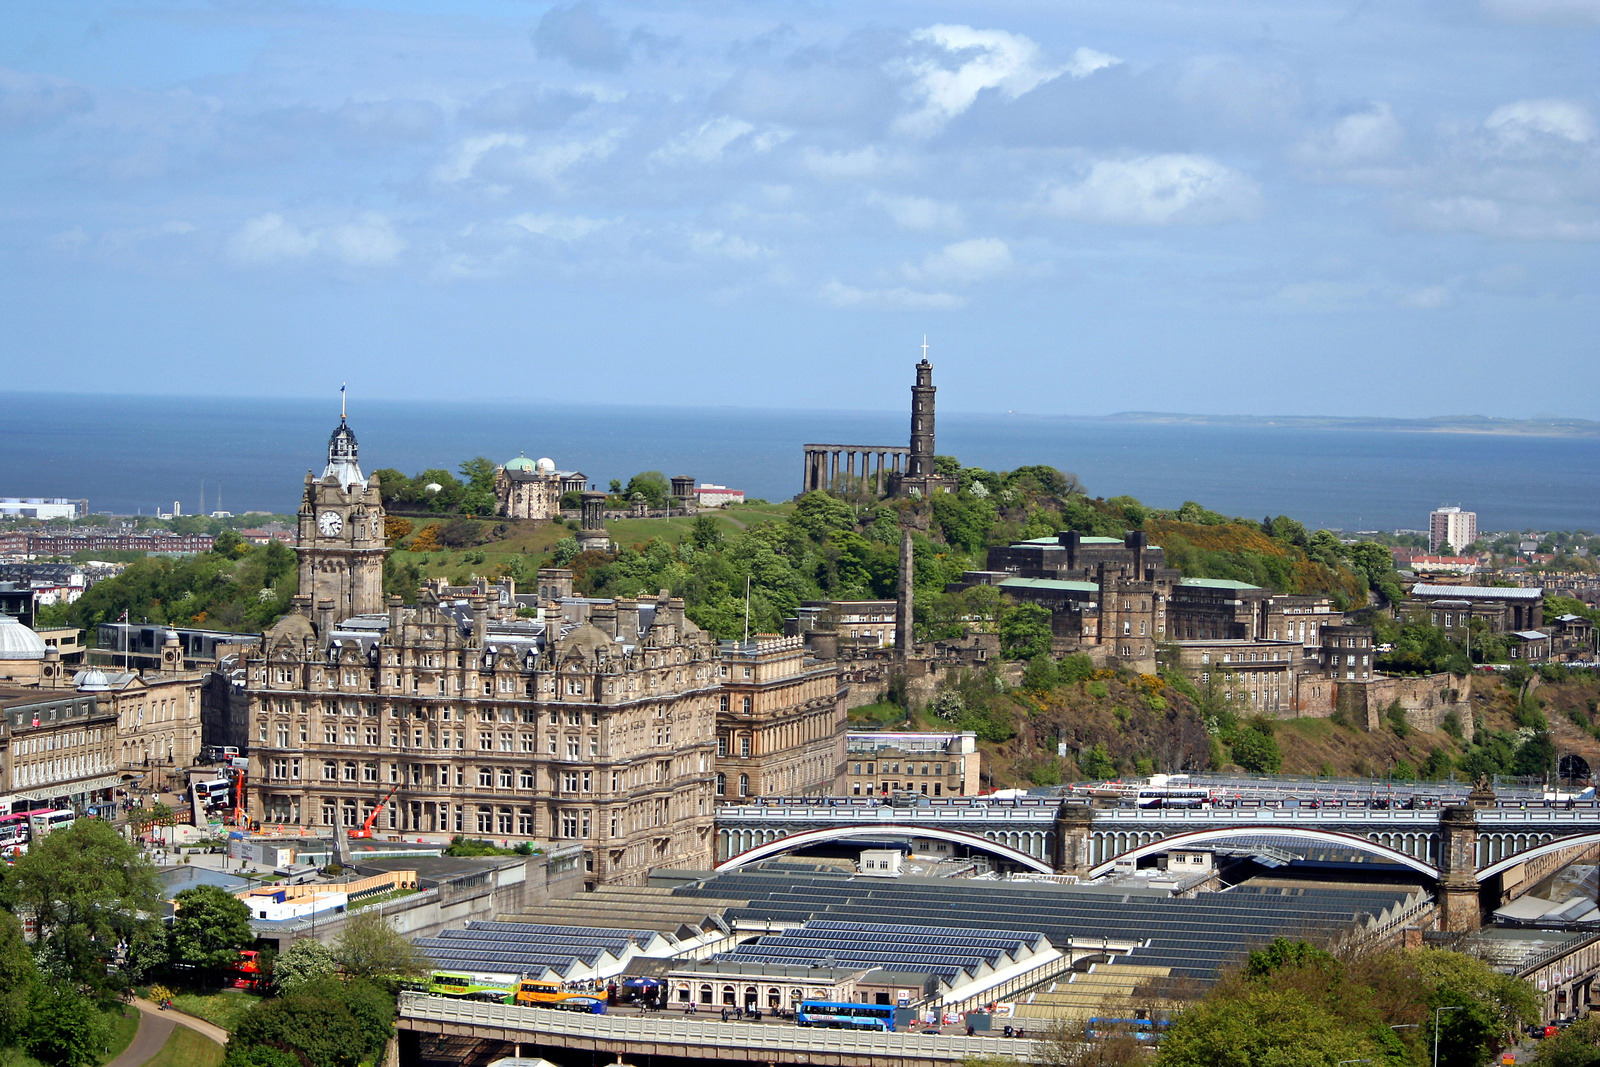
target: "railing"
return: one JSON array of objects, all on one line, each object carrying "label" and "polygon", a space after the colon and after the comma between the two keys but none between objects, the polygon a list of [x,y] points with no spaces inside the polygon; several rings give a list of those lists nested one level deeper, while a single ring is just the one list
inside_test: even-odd
[{"label": "railing", "polygon": [[[739,1048],[753,1053],[782,1051],[881,1058],[956,1061],[985,1056],[1012,1056],[1030,1062],[1043,1051],[1034,1040],[834,1030],[773,1023],[767,1024],[691,1020],[665,1012],[638,1016],[580,1014],[507,1005],[458,1001],[415,992],[402,992],[398,1007],[399,1020],[426,1021],[525,1032],[546,1044],[560,1044],[563,1037],[617,1042],[619,1049],[644,1041],[696,1048]],[[747,1059],[762,1060],[768,1058],[752,1054]]]},{"label": "railing", "polygon": [[[721,806],[715,811],[715,818],[726,825],[788,821],[842,823],[1050,823],[1055,818],[1056,804],[1012,806],[955,806],[903,807],[847,805],[831,806]],[[1243,823],[1344,822],[1434,825],[1438,822],[1442,808],[1406,809],[1345,806],[1251,807],[1176,808],[1120,808],[1091,810],[1093,824]],[[1585,824],[1600,826],[1600,807],[1585,802],[1572,808],[1506,806],[1476,811],[1479,826],[1492,823]]]}]

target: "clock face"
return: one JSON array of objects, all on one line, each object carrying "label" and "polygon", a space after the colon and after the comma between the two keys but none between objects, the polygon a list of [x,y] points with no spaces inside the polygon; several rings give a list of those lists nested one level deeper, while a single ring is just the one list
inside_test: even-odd
[{"label": "clock face", "polygon": [[318,517],[318,527],[323,534],[329,536],[336,535],[343,527],[343,517],[335,511],[322,511]]}]

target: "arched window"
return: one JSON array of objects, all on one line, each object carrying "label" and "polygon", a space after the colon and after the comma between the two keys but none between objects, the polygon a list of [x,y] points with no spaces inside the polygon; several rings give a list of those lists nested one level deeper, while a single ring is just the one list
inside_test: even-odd
[{"label": "arched window", "polygon": [[715,792],[717,796],[722,796],[726,795],[726,777],[724,773],[717,773],[715,781]]},{"label": "arched window", "polygon": [[713,987],[709,984],[702,984],[699,989],[699,1003],[709,1005],[713,1004]]},{"label": "arched window", "polygon": [[770,987],[767,991],[767,1007],[771,1009],[776,1009],[782,1006],[781,991],[778,987]]},{"label": "arched window", "polygon": [[739,777],[739,796],[749,796],[749,774],[741,774]]},{"label": "arched window", "polygon": [[722,988],[722,1003],[727,1006],[736,1006],[735,993],[735,988],[731,985],[724,985]]}]

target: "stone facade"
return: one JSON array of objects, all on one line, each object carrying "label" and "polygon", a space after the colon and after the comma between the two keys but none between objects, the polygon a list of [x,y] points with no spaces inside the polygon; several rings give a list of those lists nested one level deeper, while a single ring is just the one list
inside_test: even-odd
[{"label": "stone facade", "polygon": [[834,667],[811,658],[801,638],[758,634],[748,642],[722,642],[719,652],[722,683],[717,720],[716,795],[731,800],[754,796],[833,796],[839,788],[844,758],[844,733],[847,715]]},{"label": "stone facade", "polygon": [[[707,868],[716,861],[712,816],[718,767],[719,710],[728,698],[724,738],[750,737],[758,781],[832,791],[842,759],[843,711],[831,665],[819,666],[798,642],[772,638],[725,649],[691,622],[677,598],[597,600],[573,595],[571,570],[549,567],[539,572],[536,595],[424,583],[412,607],[391,596],[374,610],[363,600],[340,612],[337,591],[310,587],[242,662],[250,751],[249,814],[262,823],[321,830],[358,827],[388,797],[374,830],[439,839],[461,834],[504,842],[528,841],[580,846],[586,883],[642,884],[655,867]],[[308,484],[309,522],[303,509],[299,553],[321,575],[320,560],[352,551],[317,525],[316,514],[342,494],[353,522],[374,519],[358,482],[326,477]],[[594,541],[606,536],[599,521],[585,524]]]},{"label": "stone facade", "polygon": [[544,458],[534,461],[522,455],[496,468],[494,484],[498,514],[502,516],[544,522],[560,517],[560,502],[563,495],[573,492],[580,493],[588,488],[587,477],[580,471],[556,471],[554,461]]},{"label": "stone facade", "polygon": [[307,472],[299,515],[296,551],[299,557],[299,593],[310,596],[314,608],[326,628],[336,619],[382,611],[383,564],[386,548],[383,507],[377,479],[365,480],[357,462],[357,441],[343,418],[330,439],[327,465],[320,479]]},{"label": "stone facade", "polygon": [[7,793],[83,814],[111,801],[115,787],[120,786],[116,713],[101,701],[102,692],[28,688],[0,690],[0,789]]},{"label": "stone facade", "polygon": [[935,797],[975,795],[980,792],[980,755],[976,747],[976,736],[973,732],[949,733],[863,732],[848,734],[843,793],[857,797],[887,796],[899,792]]},{"label": "stone facade", "polygon": [[1540,630],[1543,624],[1543,587],[1513,588],[1470,586],[1454,586],[1416,583],[1399,609],[1400,614],[1453,632],[1466,627],[1471,619],[1483,619],[1492,632]]}]

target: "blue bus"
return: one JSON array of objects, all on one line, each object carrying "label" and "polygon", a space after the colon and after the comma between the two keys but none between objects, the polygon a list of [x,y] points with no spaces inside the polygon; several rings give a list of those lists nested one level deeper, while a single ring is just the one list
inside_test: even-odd
[{"label": "blue bus", "polygon": [[1087,1020],[1086,1035],[1091,1040],[1120,1036],[1129,1036],[1141,1044],[1157,1043],[1171,1025],[1171,1021],[1167,1019],[1092,1017]]},{"label": "blue bus", "polygon": [[804,1000],[795,1016],[799,1026],[815,1026],[861,1030],[895,1031],[895,1007],[890,1005],[867,1004]]}]

